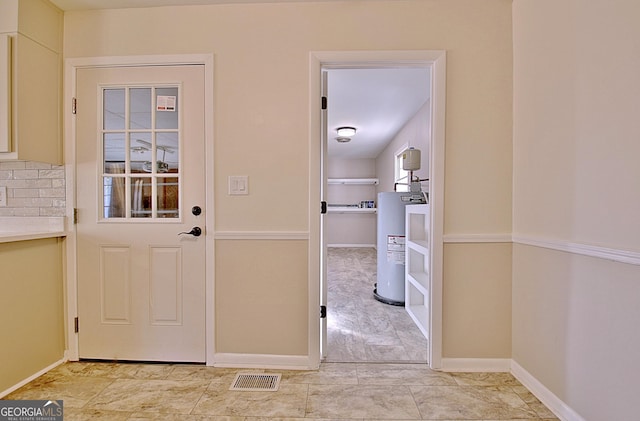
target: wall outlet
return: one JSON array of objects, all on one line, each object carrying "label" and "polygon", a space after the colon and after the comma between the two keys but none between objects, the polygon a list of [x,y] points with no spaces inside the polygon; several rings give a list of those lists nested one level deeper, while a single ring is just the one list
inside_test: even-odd
[{"label": "wall outlet", "polygon": [[0,186],[0,207],[6,207],[7,205],[7,187],[5,186]]}]

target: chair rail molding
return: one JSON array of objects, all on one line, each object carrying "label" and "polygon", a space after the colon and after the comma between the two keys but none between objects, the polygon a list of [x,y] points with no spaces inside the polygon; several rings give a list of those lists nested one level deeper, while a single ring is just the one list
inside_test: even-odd
[{"label": "chair rail molding", "polygon": [[635,265],[640,265],[640,252],[637,252],[629,250],[610,248],[588,244],[571,242],[557,239],[529,236],[518,234],[513,234],[513,243],[544,248],[592,257],[609,260],[621,263],[625,263]]}]

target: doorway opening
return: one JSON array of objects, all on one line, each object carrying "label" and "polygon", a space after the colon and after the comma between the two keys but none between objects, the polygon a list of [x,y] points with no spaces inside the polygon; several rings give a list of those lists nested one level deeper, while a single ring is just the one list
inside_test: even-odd
[{"label": "doorway opening", "polygon": [[[322,82],[325,69],[371,68],[395,68],[418,67],[429,68],[431,73],[430,85],[431,113],[430,143],[428,155],[429,191],[429,213],[424,219],[430,231],[425,243],[428,247],[427,254],[430,270],[424,281],[428,292],[423,301],[424,313],[428,315],[426,326],[428,340],[427,359],[430,369],[440,369],[442,365],[442,281],[443,259],[444,194],[446,79],[446,52],[441,50],[413,50],[407,51],[332,51],[310,53],[310,153],[309,157],[310,179],[318,181],[310,183],[309,270],[309,334],[310,364],[317,366],[327,354],[327,317],[322,316],[332,311],[326,308],[328,291],[326,282],[327,258],[326,236],[324,232],[324,220],[326,216],[327,170],[327,148],[328,128],[325,123],[327,116],[327,101],[322,98],[326,93],[326,84]],[[318,320],[318,303],[321,307]]]},{"label": "doorway opening", "polygon": [[[429,66],[365,67],[351,68],[322,68],[327,101],[324,164],[327,183],[325,198],[328,212],[323,221],[326,251],[327,331],[325,362],[394,362],[427,363],[428,347],[427,339],[404,308],[404,277],[395,280],[403,302],[383,299],[375,292],[379,265],[386,265],[377,235],[378,219],[388,217],[377,211],[377,197],[380,192],[409,191],[400,178],[399,157],[409,147],[424,151],[424,163],[414,176],[428,180],[431,129],[431,103],[430,98],[431,72]],[[404,250],[393,252],[391,270],[404,272]],[[349,137],[342,136],[340,128],[353,128]],[[403,208],[402,215],[394,215],[404,232]],[[421,191],[428,192],[428,181],[421,184]]]}]

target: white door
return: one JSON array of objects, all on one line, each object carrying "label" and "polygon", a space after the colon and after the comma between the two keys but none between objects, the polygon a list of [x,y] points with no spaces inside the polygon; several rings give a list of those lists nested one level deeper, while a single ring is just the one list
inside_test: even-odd
[{"label": "white door", "polygon": [[78,224],[77,230],[79,357],[90,359],[205,362],[205,230],[204,65],[78,69],[77,74],[76,155]]}]

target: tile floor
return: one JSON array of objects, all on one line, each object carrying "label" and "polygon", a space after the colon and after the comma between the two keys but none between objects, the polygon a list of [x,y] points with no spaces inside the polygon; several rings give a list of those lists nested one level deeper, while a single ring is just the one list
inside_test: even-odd
[{"label": "tile floor", "polygon": [[63,399],[65,421],[86,420],[128,420],[223,421],[294,420],[305,418],[335,420],[556,420],[552,413],[508,373],[445,373],[432,371],[423,364],[341,363],[323,363],[318,371],[269,371],[283,374],[279,389],[274,392],[228,391],[237,371],[257,371],[206,367],[200,365],[89,362],[70,362],[56,368],[9,395],[4,399]]},{"label": "tile floor", "polygon": [[373,295],[377,269],[375,248],[341,248],[329,247],[327,255],[327,354],[325,362],[427,362],[427,341],[403,307],[384,304],[374,299]]}]

